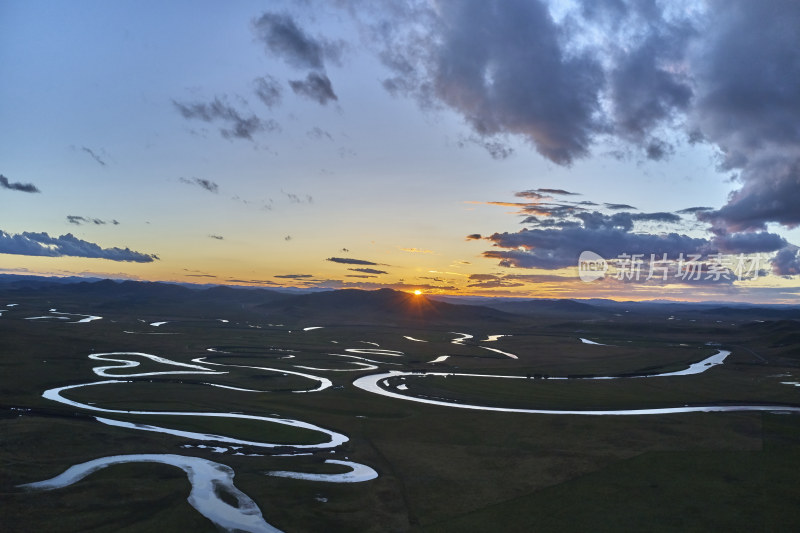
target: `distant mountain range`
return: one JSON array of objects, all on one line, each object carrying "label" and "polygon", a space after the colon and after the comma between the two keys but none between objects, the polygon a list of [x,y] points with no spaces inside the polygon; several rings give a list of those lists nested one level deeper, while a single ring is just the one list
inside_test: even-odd
[{"label": "distant mountain range", "polygon": [[454,324],[478,321],[488,323],[507,322],[516,318],[511,314],[484,306],[458,305],[429,299],[423,296],[387,289],[368,291],[352,289],[339,290],[298,295],[258,305],[257,309],[266,315],[284,321],[288,318],[308,320],[313,319],[326,324],[346,323],[352,324],[389,325],[404,323],[425,323]]},{"label": "distant mountain range", "polygon": [[762,306],[738,304],[665,302],[619,302],[607,300],[534,299],[414,295],[390,289],[368,291],[352,289],[313,291],[241,288],[152,282],[103,280],[87,278],[55,278],[31,276],[0,275],[0,296],[7,298],[28,296],[55,300],[89,308],[96,312],[141,312],[156,311],[161,314],[190,312],[195,316],[217,314],[221,311],[243,313],[277,321],[317,322],[321,325],[346,324],[390,324],[423,323],[456,324],[465,322],[502,323],[535,316],[569,320],[582,320],[642,313],[726,320],[800,320],[800,306]]}]

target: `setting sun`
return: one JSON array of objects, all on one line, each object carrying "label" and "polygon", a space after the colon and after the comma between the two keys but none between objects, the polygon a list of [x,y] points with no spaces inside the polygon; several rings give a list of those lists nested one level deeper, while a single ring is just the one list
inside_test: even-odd
[{"label": "setting sun", "polygon": [[413,293],[413,294],[418,296],[422,294],[422,291],[420,290],[415,290]]}]

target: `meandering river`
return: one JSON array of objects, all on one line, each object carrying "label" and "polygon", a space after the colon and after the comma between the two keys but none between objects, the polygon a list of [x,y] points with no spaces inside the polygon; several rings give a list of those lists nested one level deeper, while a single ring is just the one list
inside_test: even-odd
[{"label": "meandering river", "polygon": [[[161,411],[112,409],[68,398],[70,391],[92,387],[125,387],[143,377],[185,375],[217,376],[244,369],[295,376],[309,380],[314,385],[292,393],[315,393],[331,388],[333,381],[316,373],[382,370],[388,365],[400,365],[406,352],[383,348],[371,341],[359,341],[375,348],[344,348],[344,353],[328,353],[331,357],[356,359],[352,361],[337,360],[347,366],[323,367],[295,364],[291,367],[313,373],[264,366],[232,364],[208,361],[208,357],[197,357],[186,363],[143,352],[107,352],[89,354],[89,359],[103,363],[91,369],[97,376],[108,379],[51,388],[42,394],[45,399],[97,414],[96,421],[102,424],[138,431],[155,432],[201,443],[225,444],[232,450],[245,446],[268,450],[278,448],[291,450],[288,456],[306,455],[315,450],[332,450],[349,441],[347,435],[311,423],[277,416],[221,412]],[[186,473],[192,487],[187,501],[219,528],[233,531],[274,532],[279,530],[266,522],[256,503],[233,485],[234,472],[229,466],[203,458],[174,454],[134,454],[103,457],[72,466],[51,479],[19,485],[26,490],[53,490],[71,485],[99,470],[115,464],[135,462],[156,462],[180,468]],[[700,412],[759,411],[800,412],[800,407],[752,404],[730,405],[707,405],[638,409],[596,410],[565,410],[497,407],[415,396],[412,381],[404,378],[463,377],[502,380],[530,379],[526,376],[389,370],[363,376],[352,381],[354,388],[389,398],[451,408],[501,412],[557,415],[628,416]],[[285,443],[243,439],[236,436],[186,431],[169,427],[170,417],[196,417],[242,419],[270,425],[279,424],[324,435],[323,441],[315,444]],[[336,474],[276,470],[263,473],[272,477],[283,477],[318,482],[341,483],[364,482],[377,478],[379,473],[369,466],[353,462],[328,459],[324,463],[340,465],[350,470]],[[681,370],[661,373],[619,376],[549,377],[549,380],[579,379],[584,380],[656,379],[700,374],[724,363],[730,352],[720,349],[714,354]],[[140,415],[165,419],[165,425],[136,423],[98,415]],[[248,393],[269,393],[264,391],[209,382],[200,385]],[[453,332],[452,344],[464,346],[474,335]],[[474,344],[478,348],[494,352],[508,359],[518,359],[518,355],[498,349]],[[184,444],[183,448],[209,448],[220,453],[228,453],[228,447]],[[144,360],[150,365],[166,365],[168,370],[137,371]],[[51,310],[52,315],[28,319],[65,319],[62,313]],[[208,347],[211,357],[224,357],[228,352]],[[496,342],[506,335],[489,335],[483,342]],[[102,318],[91,315],[76,315],[87,317],[77,322],[89,322]],[[427,362],[442,363],[451,356],[443,355]],[[405,335],[407,341],[430,342]],[[319,330],[323,326],[308,326],[303,331]],[[158,327],[168,322],[151,322],[151,326]],[[580,337],[581,343],[600,344]],[[236,455],[261,456],[250,453],[236,452]],[[295,351],[270,347],[271,351]]]}]

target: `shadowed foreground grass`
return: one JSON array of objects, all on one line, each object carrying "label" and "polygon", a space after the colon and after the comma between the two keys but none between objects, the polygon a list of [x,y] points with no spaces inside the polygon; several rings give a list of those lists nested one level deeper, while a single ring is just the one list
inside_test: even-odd
[{"label": "shadowed foreground grass", "polygon": [[[351,386],[355,378],[377,370],[359,370],[340,354],[375,359],[381,370],[421,370],[525,375],[612,374],[654,369],[671,371],[715,352],[705,342],[719,342],[733,351],[727,363],[700,376],[608,381],[509,380],[466,378],[407,378],[408,392],[490,405],[561,409],[641,408],[698,403],[775,402],[800,405],[800,388],[780,384],[800,379],[796,350],[759,333],[772,325],[721,325],[713,321],[675,324],[631,318],[585,322],[526,317],[501,326],[478,323],[444,327],[342,326],[302,332],[302,328],[272,326],[243,309],[235,316],[209,308],[205,319],[193,309],[182,322],[178,304],[170,306],[169,323],[155,329],[120,310],[88,325],[23,320],[53,307],[67,310],[68,304],[30,297],[0,319],[0,531],[215,531],[213,525],[185,502],[190,488],[183,471],[166,465],[126,464],[107,468],[68,488],[46,492],[22,492],[16,485],[50,478],[76,463],[111,455],[143,453],[177,453],[207,458],[233,467],[236,486],[258,503],[266,521],[285,531],[791,531],[800,528],[800,416],[765,413],[699,413],[637,417],[599,417],[493,413],[432,406],[374,395]],[[103,414],[51,402],[40,396],[48,388],[104,380],[91,371],[104,363],[88,360],[88,354],[117,351],[146,352],[186,363],[204,355],[214,362],[278,368],[278,372],[213,367],[229,374],[163,376],[67,391],[65,396],[111,409],[240,412],[301,420],[345,434],[350,440],[338,448],[295,457],[279,457],[255,446],[240,449],[249,456],[217,453],[185,438],[99,424],[94,416],[287,444],[315,443],[326,439],[308,430],[245,421]],[[267,471],[340,472],[341,468],[323,461],[346,458],[376,468],[380,478],[360,484],[330,484],[266,476]],[[316,387],[314,380],[281,373],[281,368],[330,378],[334,386],[316,394],[290,391]],[[209,387],[203,381],[271,391],[252,393]],[[345,349],[396,349],[401,355],[349,352]],[[475,335],[468,343],[452,344],[455,330]],[[144,360],[136,371],[158,371],[162,365]],[[577,337],[591,338],[614,346],[582,345]],[[479,347],[492,347],[519,355],[516,360]],[[296,365],[355,371],[297,370]],[[490,343],[481,340],[496,334],[513,334]],[[452,356],[443,364],[428,363],[443,354]],[[230,354],[211,354],[211,346]],[[159,320],[157,308],[147,320]]]}]

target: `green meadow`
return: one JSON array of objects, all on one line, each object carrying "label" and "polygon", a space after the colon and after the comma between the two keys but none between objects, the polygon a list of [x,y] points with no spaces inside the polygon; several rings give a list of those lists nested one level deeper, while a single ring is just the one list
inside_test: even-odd
[{"label": "green meadow", "polygon": [[[458,324],[416,320],[364,325],[330,311],[324,319],[295,317],[282,323],[253,309],[205,308],[170,306],[169,312],[91,308],[91,302],[60,302],[40,296],[21,297],[0,319],[0,502],[2,531],[215,531],[216,527],[188,504],[189,483],[182,470],[161,464],[133,463],[107,467],[70,486],[50,491],[24,491],[18,485],[51,478],[77,463],[120,454],[178,454],[202,457],[232,467],[236,486],[256,502],[268,524],[285,531],[786,531],[800,528],[800,415],[781,412],[780,406],[800,406],[800,388],[787,383],[800,381],[800,350],[790,339],[797,321],[701,318],[676,322],[659,315],[590,317],[509,315],[502,321],[466,320]],[[352,386],[357,377],[388,371],[522,376],[518,379],[417,375],[388,379],[388,390],[408,396],[483,406],[560,410],[604,410],[735,404],[776,405],[775,411],[678,413],[641,416],[600,416],[493,412],[427,404],[370,393]],[[294,419],[346,435],[349,440],[338,447],[313,449],[329,437],[309,429],[252,420],[192,416],[104,413],[42,398],[45,389],[112,379],[125,381],[63,391],[64,398],[106,410],[238,413]],[[106,378],[95,375],[93,368],[120,364],[89,359],[90,353],[141,352],[211,369],[225,374],[158,373],[182,368],[138,357],[139,367],[108,369]],[[378,478],[358,483],[330,483],[267,476],[271,470],[338,474],[348,469],[324,460],[345,458],[375,469]],[[94,417],[276,444],[273,448],[197,441],[187,437],[99,423]],[[680,370],[720,350],[732,351],[724,363],[692,376],[601,380],[551,378],[653,374]],[[103,319],[87,323],[27,318],[46,315],[51,306],[65,312],[103,315]],[[301,373],[331,380],[331,386],[312,393],[319,383]],[[455,344],[460,332],[473,336]],[[485,347],[516,355],[517,360]],[[580,337],[605,345],[584,344]],[[444,363],[429,362],[446,354]],[[488,335],[506,335],[486,342]]]}]

